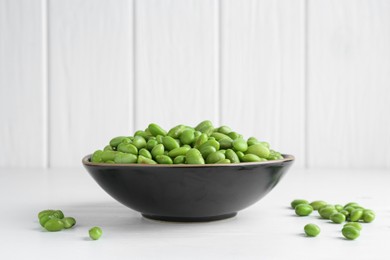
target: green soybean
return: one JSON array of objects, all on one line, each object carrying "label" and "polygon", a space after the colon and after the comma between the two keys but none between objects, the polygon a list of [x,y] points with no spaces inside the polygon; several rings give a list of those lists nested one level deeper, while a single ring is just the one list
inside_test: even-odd
[{"label": "green soybean", "polygon": [[351,222],[355,222],[360,220],[360,219],[363,215],[363,210],[361,209],[354,209],[350,214],[349,218]]},{"label": "green soybean", "polygon": [[213,125],[211,121],[209,120],[205,120],[201,122],[195,127],[195,130],[199,131],[203,133],[204,132],[212,127],[213,127]]},{"label": "green soybean", "polygon": [[180,147],[178,143],[177,143],[175,139],[169,136],[164,136],[162,139],[162,143],[164,146],[166,150],[170,151],[176,148],[179,148]]},{"label": "green soybean", "polygon": [[220,148],[220,145],[218,141],[214,140],[210,139],[212,140],[209,140],[205,142],[201,145],[200,144],[199,150],[200,150],[204,147],[209,146],[213,146],[216,150],[217,152]]},{"label": "green soybean", "polygon": [[350,216],[349,215],[349,212],[346,210],[344,209],[339,212],[341,213],[346,217]]},{"label": "green soybean", "polygon": [[360,235],[360,231],[354,227],[352,226],[345,226],[344,228],[343,226],[342,233],[343,235],[346,239],[353,240],[359,237]]},{"label": "green soybean", "polygon": [[49,220],[44,224],[44,228],[48,231],[52,232],[61,231],[63,228],[64,230],[64,222],[62,220],[55,218],[53,218]]},{"label": "green soybean", "polygon": [[320,208],[320,210],[318,212],[321,217],[325,219],[329,219],[332,214],[333,216],[333,214],[338,212],[335,208],[334,206],[327,206]]},{"label": "green soybean", "polygon": [[207,142],[208,138],[207,134],[202,133],[195,141],[194,146],[194,148],[200,148],[201,145]]},{"label": "green soybean", "polygon": [[138,148],[136,149],[146,148],[146,140],[141,136],[135,136],[133,141],[132,144],[136,147]]},{"label": "green soybean", "polygon": [[[297,199],[293,200],[290,204],[293,209],[297,208],[295,207],[298,206],[300,204],[309,204],[309,202],[307,200],[303,199]],[[311,205],[309,206],[312,206],[313,210],[315,208]]]},{"label": "green soybean", "polygon": [[62,221],[64,224],[64,228],[67,229],[71,228],[72,227],[76,224],[76,220],[72,217],[66,217],[62,219]]},{"label": "green soybean", "polygon": [[180,140],[182,144],[186,144],[189,145],[193,143],[195,139],[195,131],[192,129],[187,129],[182,132],[180,136]]},{"label": "green soybean", "polygon": [[222,138],[224,139],[220,139],[218,142],[220,143],[220,148],[225,149],[233,148],[232,147],[233,140],[230,138]]},{"label": "green soybean", "polygon": [[171,158],[169,156],[165,155],[157,155],[156,158],[157,163],[162,164],[173,164],[173,162]]},{"label": "green soybean", "polygon": [[259,141],[254,137],[250,137],[249,139],[248,137],[247,144],[248,146],[252,146],[252,145],[260,143],[260,141]]},{"label": "green soybean", "polygon": [[174,127],[168,131],[167,135],[172,137],[173,138],[179,138],[179,137],[188,127],[184,125],[178,125]]},{"label": "green soybean", "polygon": [[98,163],[103,161],[101,155],[102,157],[103,151],[99,150],[98,150],[94,152],[91,157],[91,162]]},{"label": "green soybean", "polygon": [[232,129],[230,127],[226,126],[220,126],[217,130],[217,132],[227,135],[231,132],[232,132]]},{"label": "green soybean", "polygon": [[177,156],[175,159],[174,157],[173,163],[176,164],[184,164],[186,162],[185,158],[186,160],[186,156],[180,155],[181,156]]},{"label": "green soybean", "polygon": [[247,142],[244,139],[238,138],[234,140],[233,140],[232,144],[233,148],[237,151],[244,152],[246,152],[248,148]]},{"label": "green soybean", "polygon": [[151,140],[148,140],[146,147],[150,152],[154,147],[155,146],[160,143],[157,142],[157,140],[149,139]]},{"label": "green soybean", "polygon": [[375,214],[372,210],[365,210],[364,209],[363,214],[361,218],[365,223],[370,223],[375,220],[376,215]]},{"label": "green soybean", "polygon": [[204,164],[205,162],[202,156],[202,155],[198,149],[194,148],[191,148],[186,154],[186,163],[189,164]]},{"label": "green soybean", "polygon": [[344,208],[351,206],[352,207],[357,207],[360,205],[358,203],[354,202],[350,202],[346,204],[345,203]]},{"label": "green soybean", "polygon": [[259,162],[266,161],[266,159],[258,157],[257,155],[251,154],[247,154],[242,157],[242,161],[247,162]]},{"label": "green soybean", "polygon": [[201,146],[199,149],[199,150],[201,153],[203,157],[203,158],[207,158],[208,155],[212,153],[217,151],[215,147],[210,145],[206,146]]},{"label": "green soybean", "polygon": [[156,158],[157,155],[163,155],[165,150],[164,146],[163,144],[159,144],[155,146],[154,146],[151,152],[153,158]]},{"label": "green soybean", "polygon": [[229,136],[222,133],[216,132],[215,132],[211,134],[211,137],[213,137],[218,141],[222,139],[228,138],[228,139],[232,140]]},{"label": "green soybean", "polygon": [[109,143],[111,147],[116,147],[121,143],[123,139],[128,138],[125,136],[119,136],[117,137],[116,137],[112,139],[111,139]]},{"label": "green soybean", "polygon": [[227,149],[225,153],[225,156],[227,160],[228,158],[231,162],[232,163],[239,163],[240,161],[240,160],[237,154],[231,149]]},{"label": "green soybean", "polygon": [[133,154],[125,153],[117,153],[114,159],[114,162],[120,164],[127,164],[136,163],[137,161],[137,156]]},{"label": "green soybean", "polygon": [[142,164],[157,164],[157,162],[151,159],[145,157],[141,155],[139,155],[137,161],[137,163]]},{"label": "green soybean", "polygon": [[223,159],[219,161],[214,164],[229,164],[232,162],[228,159]]},{"label": "green soybean", "polygon": [[163,129],[158,125],[154,123],[150,123],[152,124],[149,124],[148,129],[150,133],[154,136],[159,136],[157,135],[165,136],[167,134],[165,130]]},{"label": "green soybean", "polygon": [[256,155],[261,158],[267,158],[269,155],[269,149],[267,147],[260,143],[256,144],[249,146],[246,152],[248,153],[246,154],[252,154]]},{"label": "green soybean", "polygon": [[313,207],[313,210],[317,210],[326,205],[327,205],[327,202],[319,200],[315,201],[314,201],[309,204]]},{"label": "green soybean", "polygon": [[122,143],[118,145],[117,149],[119,152],[128,153],[136,155],[138,155],[138,149],[134,144],[126,143]]},{"label": "green soybean", "polygon": [[347,217],[343,214],[339,212],[337,212],[330,215],[330,220],[335,223],[340,224],[344,222],[345,222],[346,218]]},{"label": "green soybean", "polygon": [[227,134],[230,138],[234,140],[240,138],[242,138],[242,135],[241,135],[236,132],[231,132]]},{"label": "green soybean", "polygon": [[106,145],[103,150],[105,151],[108,150],[113,151],[114,150],[113,147],[109,146],[111,145]]},{"label": "green soybean", "polygon": [[138,154],[150,159],[152,159],[152,155],[151,154],[147,149],[143,148],[141,149],[140,149]]},{"label": "green soybean", "polygon": [[221,160],[225,159],[225,155],[221,152],[219,151],[215,151],[217,152],[214,152],[208,155],[206,161],[209,164],[213,164]]},{"label": "green soybean", "polygon": [[181,146],[183,147],[178,147],[170,151],[169,150],[168,156],[171,156],[169,157],[174,158],[178,156],[183,155],[185,156],[188,151],[190,148],[191,147],[187,147]]},{"label": "green soybean", "polygon": [[345,224],[344,227],[351,226],[359,230],[360,232],[362,229],[362,225],[360,223],[356,222],[349,222]]},{"label": "green soybean", "polygon": [[340,212],[342,209],[343,211],[343,206],[338,204],[334,205],[336,210]]},{"label": "green soybean", "polygon": [[304,226],[304,232],[305,232],[307,236],[311,237],[315,237],[319,235],[321,230],[320,230],[319,226],[318,226],[315,224],[308,224]]},{"label": "green soybean", "polygon": [[89,237],[94,240],[98,240],[102,235],[103,233],[101,228],[99,227],[94,227],[89,230]]},{"label": "green soybean", "polygon": [[49,209],[48,210],[44,210],[39,212],[38,215],[38,219],[42,217],[44,215],[51,214],[56,210]]},{"label": "green soybean", "polygon": [[245,154],[243,152],[239,151],[236,152],[236,153],[238,157],[240,160],[241,161],[243,161],[243,158]]},{"label": "green soybean", "polygon": [[301,216],[306,216],[310,215],[313,211],[313,208],[308,204],[300,204],[295,207],[295,211],[296,215]]}]

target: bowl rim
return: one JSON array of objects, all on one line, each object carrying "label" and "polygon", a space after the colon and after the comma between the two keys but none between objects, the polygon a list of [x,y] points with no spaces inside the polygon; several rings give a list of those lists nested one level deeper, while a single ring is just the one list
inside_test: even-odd
[{"label": "bowl rim", "polygon": [[83,165],[91,166],[114,167],[155,167],[160,168],[158,167],[167,168],[184,168],[207,167],[223,167],[244,166],[267,165],[271,165],[286,162],[295,161],[295,156],[288,154],[281,154],[284,158],[279,160],[275,160],[259,162],[247,162],[241,163],[219,164],[140,164],[136,163],[130,164],[123,164],[101,163],[94,163],[89,161],[92,154],[87,154],[89,155],[84,156],[82,160]]}]

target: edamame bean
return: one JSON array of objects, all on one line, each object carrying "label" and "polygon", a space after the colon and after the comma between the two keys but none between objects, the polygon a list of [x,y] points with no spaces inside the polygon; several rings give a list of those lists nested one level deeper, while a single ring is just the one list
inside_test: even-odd
[{"label": "edamame bean", "polygon": [[355,222],[360,220],[360,219],[363,215],[363,210],[361,209],[354,209],[350,214],[349,218],[351,222]]},{"label": "edamame bean", "polygon": [[210,139],[212,140],[209,140],[203,143],[199,148],[200,149],[201,149],[206,146],[213,146],[216,150],[217,151],[220,149],[220,145],[218,141],[214,140]]},{"label": "edamame bean", "polygon": [[38,215],[38,219],[42,217],[42,216],[47,214],[51,214],[56,210],[49,209],[48,210],[44,210],[39,212]]},{"label": "edamame bean", "polygon": [[[297,208],[295,207],[298,206],[300,204],[308,204],[310,203],[306,200],[302,199],[297,199],[293,200],[290,204],[293,209]],[[310,207],[311,205],[314,210],[314,207],[310,204]]]},{"label": "edamame bean", "polygon": [[54,216],[50,214],[51,215],[47,214],[45,215],[44,215],[39,218],[39,222],[42,227],[44,227],[44,226],[48,220],[52,219],[53,217],[54,219]]},{"label": "edamame bean", "polygon": [[227,149],[225,153],[225,157],[231,161],[231,163],[239,163],[240,161],[239,157],[238,156],[232,149]]},{"label": "edamame bean", "polygon": [[232,147],[233,140],[229,138],[222,138],[224,139],[220,139],[218,142],[220,143],[220,148],[225,149],[233,148]]},{"label": "edamame bean", "polygon": [[62,219],[62,221],[64,224],[64,228],[67,229],[71,228],[72,227],[76,224],[76,220],[72,217],[66,217]]},{"label": "edamame bean", "polygon": [[236,132],[231,132],[227,134],[230,138],[234,140],[240,138],[242,138],[242,135],[241,135]]},{"label": "edamame bean", "polygon": [[217,130],[217,132],[227,135],[231,132],[232,132],[231,128],[227,126],[220,126]]},{"label": "edamame bean", "polygon": [[198,149],[194,148],[191,148],[186,154],[186,163],[191,164],[204,164],[205,162],[202,156],[202,155]]},{"label": "edamame bean", "polygon": [[356,222],[349,222],[345,224],[344,227],[349,226],[351,226],[359,230],[360,232],[362,229],[362,225],[360,223]]},{"label": "edamame bean", "polygon": [[179,148],[180,147],[178,143],[177,143],[175,139],[169,136],[165,136],[162,138],[162,142],[166,150],[170,151],[176,148]]},{"label": "edamame bean", "polygon": [[211,127],[213,127],[213,125],[211,121],[209,120],[205,120],[201,122],[195,127],[195,130],[199,131],[203,133],[203,132]]},{"label": "edamame bean", "polygon": [[64,218],[64,215],[62,211],[60,210],[55,210],[52,214],[54,217],[60,219]]},{"label": "edamame bean", "polygon": [[147,149],[143,148],[139,150],[139,155],[141,155],[147,158],[152,159],[152,155],[151,154]]},{"label": "edamame bean", "polygon": [[153,136],[151,134],[148,130],[148,132],[140,130],[138,132],[137,130],[134,134],[134,136],[140,136],[142,137],[146,140],[150,138],[151,137]]},{"label": "edamame bean", "polygon": [[179,155],[181,156],[176,156],[178,157],[174,158],[173,163],[176,164],[184,164],[186,162],[185,159],[186,157],[182,155]]},{"label": "edamame bean", "polygon": [[201,153],[203,157],[203,158],[207,158],[208,155],[212,153],[217,151],[215,147],[210,145],[204,146],[202,145],[199,149],[199,150]]},{"label": "edamame bean", "polygon": [[44,225],[45,229],[48,231],[52,232],[61,231],[63,228],[64,230],[64,222],[62,220],[55,218],[51,218],[53,219],[49,219]]},{"label": "edamame bean", "polygon": [[248,154],[252,154],[256,155],[261,158],[267,158],[269,155],[269,149],[267,147],[260,143],[259,143],[257,144],[256,144],[249,146],[246,152]]},{"label": "edamame bean", "polygon": [[340,224],[344,222],[345,222],[346,218],[347,217],[343,214],[339,212],[337,212],[330,215],[330,220],[335,223]]},{"label": "edamame bean", "polygon": [[247,151],[248,147],[247,143],[244,139],[238,138],[236,139],[232,142],[233,147],[236,151],[245,152]]},{"label": "edamame bean", "polygon": [[258,157],[257,155],[251,154],[247,154],[243,156],[242,159],[243,162],[259,162],[266,161],[266,159]]},{"label": "edamame bean", "polygon": [[103,151],[109,150],[113,151],[113,149],[110,145],[106,145],[103,150],[105,150]]},{"label": "edamame bean", "polygon": [[315,201],[314,201],[309,204],[313,207],[313,210],[317,210],[322,207],[328,204],[327,203],[327,202],[319,200]]},{"label": "edamame bean", "polygon": [[135,136],[133,141],[132,144],[139,149],[146,148],[146,140],[141,136]]},{"label": "edamame bean", "polygon": [[217,152],[214,152],[208,155],[206,161],[209,164],[213,164],[221,160],[225,159],[225,155],[221,152],[219,151],[215,151]]},{"label": "edamame bean", "polygon": [[111,147],[116,147],[121,143],[123,139],[128,138],[125,136],[119,136],[117,137],[116,137],[112,139],[111,139],[109,143]]},{"label": "edamame bean", "polygon": [[148,129],[150,133],[154,136],[159,136],[157,135],[165,136],[167,134],[165,130],[163,129],[158,125],[154,123],[150,123],[152,124],[149,124]]},{"label": "edamame bean", "polygon": [[115,161],[111,160],[107,160],[106,162],[105,160],[105,163],[110,164],[115,164]]},{"label": "edamame bean", "polygon": [[156,139],[159,144],[163,144],[162,143],[163,136],[162,135],[158,135],[157,134]]},{"label": "edamame bean", "polygon": [[103,162],[112,161],[113,161],[117,153],[116,151],[103,151],[101,155],[101,158]]},{"label": "edamame bean", "polygon": [[252,145],[260,143],[260,141],[259,141],[254,137],[250,137],[249,139],[248,137],[247,144],[248,146],[252,146]]},{"label": "edamame bean", "polygon": [[245,154],[244,153],[240,151],[236,151],[237,156],[239,157],[240,161],[243,161],[243,158]]},{"label": "edamame bean", "polygon": [[138,149],[134,144],[126,143],[122,143],[118,145],[117,150],[117,151],[125,153],[133,154],[134,155],[138,155]]},{"label": "edamame bean", "polygon": [[137,161],[137,156],[133,154],[127,153],[117,153],[114,159],[114,162],[118,164],[127,164],[136,163]]},{"label": "edamame bean", "polygon": [[344,209],[339,212],[341,213],[346,217],[350,216],[349,215],[349,212],[346,210]]},{"label": "edamame bean", "polygon": [[338,204],[334,205],[336,210],[340,212],[342,209],[343,211],[343,206]]},{"label": "edamame bean", "polygon": [[331,215],[338,212],[333,205],[328,205],[330,206],[321,207],[319,211],[318,212],[321,217],[325,219],[329,219]]},{"label": "edamame bean", "polygon": [[180,136],[188,127],[184,125],[178,125],[169,130],[167,135],[173,138],[179,138]]},{"label": "edamame bean", "polygon": [[185,144],[189,145],[193,143],[195,139],[195,131],[192,129],[187,129],[183,131],[180,136],[180,141],[183,143],[181,144]]},{"label": "edamame bean", "polygon": [[183,147],[179,147],[174,149],[170,151],[169,150],[168,156],[172,158],[174,158],[181,155],[185,156],[188,151],[188,150],[192,149],[190,147],[186,147],[182,146]]},{"label": "edamame bean", "polygon": [[151,159],[145,157],[141,155],[139,155],[137,161],[137,163],[142,164],[157,164],[157,162]]},{"label": "edamame bean", "polygon": [[169,156],[165,155],[157,155],[156,157],[156,161],[160,164],[173,164],[173,162],[171,158]]},{"label": "edamame bean", "polygon": [[91,157],[91,162],[98,163],[103,161],[101,156],[102,156],[103,151],[99,150],[98,150],[94,152]]},{"label": "edamame bean", "polygon": [[89,230],[89,237],[94,240],[98,240],[102,235],[103,233],[101,228],[99,227],[94,227]]},{"label": "edamame bean", "polygon": [[313,208],[308,204],[300,204],[295,207],[295,211],[296,215],[301,216],[306,216],[310,215],[313,211]]},{"label": "edamame bean", "polygon": [[158,144],[160,144],[156,141],[158,140],[149,139],[151,140],[148,140],[146,148],[150,151]]},{"label": "edamame bean", "polygon": [[351,240],[353,240],[359,237],[360,235],[360,231],[354,227],[352,226],[345,226],[347,227],[343,227],[342,232],[343,236],[348,239]]},{"label": "edamame bean", "polygon": [[214,164],[229,164],[232,162],[228,159],[223,159],[219,161]]},{"label": "edamame bean", "polygon": [[308,224],[304,226],[304,230],[307,236],[311,237],[315,237],[319,235],[320,231],[320,228],[315,224]]},{"label": "edamame bean", "polygon": [[194,148],[200,148],[201,145],[207,142],[208,138],[207,134],[202,133],[195,141],[194,146]]},{"label": "edamame bean", "polygon": [[165,150],[164,146],[163,144],[159,144],[155,146],[154,147],[151,152],[153,158],[156,158],[157,155],[163,155]]},{"label": "edamame bean", "polygon": [[228,139],[232,140],[230,137],[222,133],[216,132],[215,132],[211,134],[211,137],[213,137],[218,141],[222,139],[228,138]]},{"label": "edamame bean", "polygon": [[351,206],[346,206],[348,207],[344,207],[344,211],[345,210],[349,212],[350,215],[352,211],[356,209],[355,208]]},{"label": "edamame bean", "polygon": [[351,206],[352,207],[357,207],[360,205],[358,203],[354,202],[351,202],[347,203],[345,206],[344,204],[344,208]]},{"label": "edamame bean", "polygon": [[371,210],[367,210],[367,209],[363,211],[363,214],[361,218],[365,223],[370,223],[375,220],[375,213]]}]

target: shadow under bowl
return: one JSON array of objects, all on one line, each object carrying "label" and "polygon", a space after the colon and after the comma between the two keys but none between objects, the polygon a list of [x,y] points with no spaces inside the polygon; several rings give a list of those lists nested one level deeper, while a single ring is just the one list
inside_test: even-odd
[{"label": "shadow under bowl", "polygon": [[144,217],[157,220],[185,222],[195,222],[219,220],[235,216],[237,212],[257,202],[274,188],[290,167],[295,159],[292,155],[282,155],[285,159],[255,163],[190,165],[186,164],[166,165],[122,164],[116,164],[94,163],[90,162],[90,154],[81,159],[84,166],[92,177],[108,194],[121,203],[132,209],[141,213]]}]

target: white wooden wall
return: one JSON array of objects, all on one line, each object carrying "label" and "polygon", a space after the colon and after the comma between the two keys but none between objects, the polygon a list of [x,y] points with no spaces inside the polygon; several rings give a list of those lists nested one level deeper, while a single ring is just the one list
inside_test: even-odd
[{"label": "white wooden wall", "polygon": [[0,167],[48,167],[79,166],[82,156],[104,145],[112,136],[129,133],[145,128],[148,123],[155,122],[167,127],[180,123],[195,124],[202,119],[212,119],[217,125],[226,124],[248,136],[260,137],[282,152],[294,154],[300,167],[363,167],[390,168],[390,1],[385,0],[100,0],[0,0]]}]

